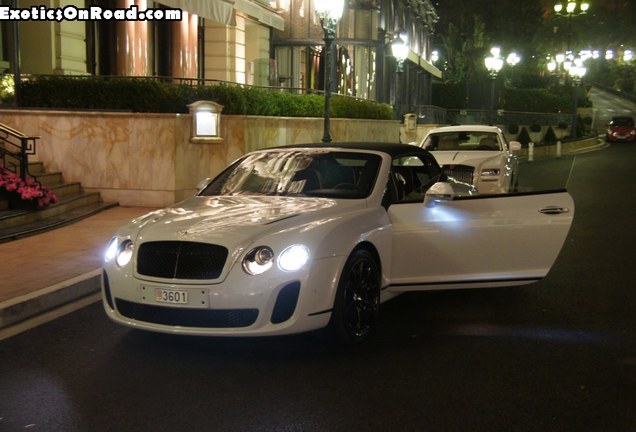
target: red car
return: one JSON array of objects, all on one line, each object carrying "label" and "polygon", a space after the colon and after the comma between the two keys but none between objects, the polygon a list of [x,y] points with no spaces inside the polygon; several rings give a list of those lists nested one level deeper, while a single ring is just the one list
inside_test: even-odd
[{"label": "red car", "polygon": [[616,116],[618,117],[613,117],[606,132],[606,141],[611,142],[621,141],[628,142],[636,141],[636,129],[633,118],[628,116]]}]

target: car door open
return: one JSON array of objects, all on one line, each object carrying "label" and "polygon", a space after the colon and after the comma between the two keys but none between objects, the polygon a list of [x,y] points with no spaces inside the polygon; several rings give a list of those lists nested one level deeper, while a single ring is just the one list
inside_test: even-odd
[{"label": "car door open", "polygon": [[393,235],[391,279],[391,291],[400,291],[521,285],[539,280],[549,272],[561,249],[569,231],[574,215],[574,203],[572,198],[565,190],[553,192],[543,192],[513,195],[502,195],[463,197],[443,196],[428,198],[426,203],[400,203],[391,205],[388,209]]}]

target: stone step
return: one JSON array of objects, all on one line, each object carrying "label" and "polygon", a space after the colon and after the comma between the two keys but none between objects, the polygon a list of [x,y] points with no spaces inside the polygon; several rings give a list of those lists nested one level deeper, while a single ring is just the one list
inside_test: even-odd
[{"label": "stone step", "polygon": [[39,174],[44,172],[44,163],[42,162],[29,162],[28,167],[28,172],[33,175],[35,174]]},{"label": "stone step", "polygon": [[50,230],[85,218],[107,209],[117,206],[117,203],[106,203],[99,200],[99,201],[76,206],[65,211],[57,213],[44,213],[48,210],[52,210],[59,205],[59,204],[48,209],[29,212],[38,214],[39,218],[35,219],[31,217],[22,219],[23,223],[17,224],[12,223],[4,225],[9,220],[15,218],[21,218],[25,215],[15,215],[13,216],[3,215],[4,212],[0,212],[0,243],[9,241]]},{"label": "stone step", "polygon": [[82,192],[74,194],[58,197],[60,201],[56,204],[43,209],[36,210],[32,209],[19,209],[3,211],[0,217],[0,230],[16,226],[27,224],[51,217],[56,217],[66,212],[71,211],[76,208],[102,202],[99,192]]},{"label": "stone step", "polygon": [[0,192],[0,242],[8,241],[45,231],[70,223],[117,205],[117,203],[103,203],[99,192],[87,192],[83,191],[81,184],[77,182],[65,183],[62,172],[45,172],[43,162],[29,162],[29,175],[51,190],[58,198],[58,203],[43,209],[30,208],[26,205],[20,209],[9,208],[9,194]]},{"label": "stone step", "polygon": [[51,185],[55,185],[64,183],[63,174],[60,172],[44,172],[36,174],[30,173],[32,177],[43,185],[50,187]]},{"label": "stone step", "polygon": [[58,198],[69,195],[77,194],[83,191],[79,182],[73,182],[71,183],[64,183],[47,186]]}]

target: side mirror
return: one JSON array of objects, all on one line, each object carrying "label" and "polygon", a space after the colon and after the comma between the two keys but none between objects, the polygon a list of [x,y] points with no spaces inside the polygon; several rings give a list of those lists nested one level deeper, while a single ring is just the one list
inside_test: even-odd
[{"label": "side mirror", "polygon": [[425,195],[424,203],[426,207],[433,207],[438,203],[444,201],[449,201],[453,200],[456,195],[453,187],[450,183],[444,182],[437,182],[431,186],[428,190]]},{"label": "side mirror", "polygon": [[514,152],[517,151],[521,150],[522,146],[520,142],[518,141],[511,141],[509,144],[510,151]]},{"label": "side mirror", "polygon": [[209,185],[212,179],[211,178],[207,178],[205,179],[200,181],[197,186],[196,188],[197,190],[197,194],[198,194]]}]

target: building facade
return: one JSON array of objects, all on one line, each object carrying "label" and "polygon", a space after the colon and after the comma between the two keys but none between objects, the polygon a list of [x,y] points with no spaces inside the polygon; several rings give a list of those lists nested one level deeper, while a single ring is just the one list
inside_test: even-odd
[{"label": "building facade", "polygon": [[[90,0],[0,0],[1,5],[22,9],[37,8],[62,9],[68,6],[86,9],[94,6],[106,9],[181,9],[181,21],[85,21],[77,20],[0,22],[0,69],[7,73],[57,75],[152,76],[192,80],[214,80],[261,86],[275,86],[306,92],[323,90],[325,80],[323,31],[314,10],[313,0]],[[337,25],[332,74],[337,87],[332,90],[345,95],[395,104],[400,101],[399,112],[408,112],[412,106],[430,104],[431,80],[442,75],[430,62],[430,41],[438,15],[429,0],[349,0]],[[398,81],[395,60],[391,55],[390,42],[399,32],[408,36],[409,54]]]}]

